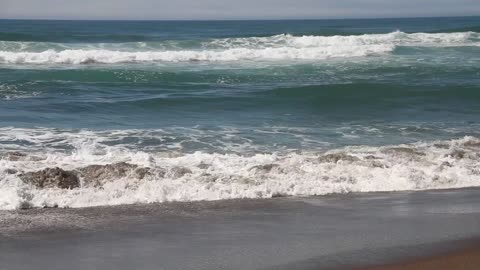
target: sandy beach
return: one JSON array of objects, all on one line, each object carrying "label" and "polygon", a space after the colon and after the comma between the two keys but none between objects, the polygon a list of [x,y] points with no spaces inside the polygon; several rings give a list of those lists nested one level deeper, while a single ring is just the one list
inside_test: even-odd
[{"label": "sandy beach", "polygon": [[471,189],[413,192],[352,194],[302,198],[278,198],[266,200],[240,200],[188,203],[175,203],[70,209],[36,209],[0,212],[0,270],[31,269],[254,269],[474,269],[479,262],[480,210],[480,189]]},{"label": "sandy beach", "polygon": [[467,248],[458,251],[442,254],[438,254],[434,256],[422,258],[406,262],[374,267],[365,267],[359,269],[384,270],[402,270],[400,269],[409,270],[438,270],[447,269],[470,270],[478,269],[480,264],[480,243],[478,242]]}]

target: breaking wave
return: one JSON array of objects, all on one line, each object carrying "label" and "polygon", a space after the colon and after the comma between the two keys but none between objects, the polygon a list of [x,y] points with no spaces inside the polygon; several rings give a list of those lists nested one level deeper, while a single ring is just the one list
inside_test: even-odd
[{"label": "breaking wave", "polygon": [[386,34],[370,34],[350,36],[294,36],[285,34],[268,37],[231,38],[200,41],[133,42],[129,43],[74,44],[4,41],[0,42],[0,63],[15,64],[84,64],[101,63],[105,64],[145,62],[176,62],[199,61],[234,61],[263,60],[267,61],[290,60],[320,60],[330,58],[361,57],[390,54],[399,46],[446,47],[469,46],[478,46],[480,42],[480,34],[473,32],[443,33],[412,33],[394,32]]},{"label": "breaking wave", "polygon": [[134,150],[115,146],[99,149],[93,144],[78,145],[71,151],[48,151],[31,153],[15,151],[4,151],[0,160],[0,209],[11,209],[35,207],[74,207],[179,201],[217,200],[244,198],[268,198],[280,196],[304,196],[337,193],[440,189],[480,186],[480,138],[466,137],[461,139],[378,147],[370,146],[347,147],[323,152],[272,153],[263,154],[213,153],[197,152],[193,153],[153,152]]}]

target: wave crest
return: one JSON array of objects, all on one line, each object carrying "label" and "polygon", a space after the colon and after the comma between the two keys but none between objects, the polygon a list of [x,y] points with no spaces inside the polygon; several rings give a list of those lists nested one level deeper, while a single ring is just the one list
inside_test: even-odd
[{"label": "wave crest", "polygon": [[[269,198],[279,196],[300,196],[336,193],[438,189],[480,186],[480,171],[477,166],[480,159],[480,139],[472,136],[457,140],[378,147],[349,147],[322,153],[259,154],[253,155],[206,153],[200,152],[170,156],[161,154],[112,149],[108,153],[98,154],[93,148],[79,149],[71,154],[55,152],[46,154],[32,155],[21,153],[4,154],[0,164],[0,209],[13,209],[21,207],[85,207],[90,206],[179,201],[217,200],[243,198]],[[65,185],[57,185],[61,176],[68,180],[72,189],[64,189]],[[80,179],[79,186],[71,184],[76,178]]]},{"label": "wave crest", "polygon": [[480,34],[473,32],[449,33],[417,33],[407,34],[400,31],[386,34],[369,34],[353,36],[294,36],[285,34],[268,37],[235,38],[217,39],[201,42],[194,47],[188,42],[189,46],[182,48],[182,42],[168,41],[161,43],[144,42],[115,44],[72,44],[13,42],[4,41],[0,43],[0,63],[17,64],[81,64],[102,63],[106,64],[132,62],[172,62],[205,61],[278,60],[319,60],[338,57],[360,57],[387,54],[393,52],[397,46],[424,46],[428,47],[471,46],[478,46],[480,41]]},{"label": "wave crest", "polygon": [[355,50],[346,47],[310,48],[290,48],[286,47],[280,48],[250,49],[242,48],[223,50],[225,51],[189,51],[141,52],[130,52],[99,50],[66,50],[58,52],[51,50],[38,53],[24,52],[20,53],[4,52],[0,52],[0,62],[12,64],[21,64],[25,63],[32,64],[87,64],[100,63],[104,64],[146,62],[181,62],[204,61],[228,61],[251,60],[266,60],[325,59],[333,57],[356,57],[383,54],[394,50],[394,46],[382,45],[371,45]]}]

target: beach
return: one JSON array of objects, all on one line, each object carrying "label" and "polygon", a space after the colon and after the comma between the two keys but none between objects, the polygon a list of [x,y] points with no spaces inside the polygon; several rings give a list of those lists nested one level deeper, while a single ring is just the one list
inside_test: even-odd
[{"label": "beach", "polygon": [[450,17],[307,20],[184,21],[76,20],[28,20],[0,19],[0,270],[48,269],[53,270],[99,269],[104,270],[157,269],[173,270],[206,269],[290,270],[295,269],[474,269],[478,264],[480,228],[480,17]]},{"label": "beach", "polygon": [[406,263],[400,263],[392,265],[368,268],[368,269],[387,270],[412,269],[412,270],[417,269],[429,270],[432,269],[459,269],[466,270],[473,269],[471,270],[477,269],[480,264],[480,250],[478,242],[474,247],[467,248],[463,250],[455,252],[448,253],[431,257],[420,259]]},{"label": "beach", "polygon": [[[34,267],[41,269],[199,269],[471,269],[478,261],[478,245],[480,222],[480,189],[470,188],[457,190],[353,194],[298,198],[278,198],[263,200],[240,200],[187,203],[175,203],[70,209],[36,209],[0,212],[1,227],[0,256],[0,269],[30,269]],[[440,264],[445,268],[436,268]]]}]

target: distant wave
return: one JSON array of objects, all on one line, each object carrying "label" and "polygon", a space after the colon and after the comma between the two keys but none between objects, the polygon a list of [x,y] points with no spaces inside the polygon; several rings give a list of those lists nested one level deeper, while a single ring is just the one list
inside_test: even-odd
[{"label": "distant wave", "polygon": [[[100,148],[91,143],[78,144],[70,154],[62,151],[29,153],[21,152],[2,152],[0,162],[0,209],[13,209],[27,207],[85,207],[90,206],[179,201],[217,200],[243,198],[269,198],[279,196],[300,196],[336,193],[438,189],[480,186],[480,172],[478,168],[480,144],[480,138],[466,137],[462,139],[377,147],[369,146],[350,147],[315,153],[278,153],[247,155],[194,152],[187,154],[160,152],[146,152],[115,146]],[[53,143],[63,143],[55,133],[29,137],[16,130],[14,140],[30,140],[36,141],[49,140]],[[67,140],[78,140],[81,134],[59,134]],[[70,181],[56,187],[56,174],[66,178]],[[93,132],[84,136],[95,136]]]},{"label": "distant wave", "polygon": [[268,37],[234,38],[208,40],[200,43],[195,47],[183,48],[181,43],[168,44],[158,43],[88,44],[26,43],[4,41],[0,43],[0,63],[13,64],[84,64],[101,63],[105,64],[147,62],[178,62],[201,61],[237,61],[262,60],[267,61],[290,60],[320,60],[330,58],[360,57],[390,54],[399,46],[445,47],[480,46],[480,34],[474,32],[446,33],[431,34],[427,33],[411,33],[395,32],[387,34],[371,34],[352,36],[305,36],[279,35]]},{"label": "distant wave", "polygon": [[480,26],[469,26],[467,27],[448,28],[447,28],[439,30],[433,31],[430,33],[448,33],[467,32],[473,32],[480,33]]},{"label": "distant wave", "polygon": [[0,40],[5,41],[14,41],[37,42],[56,42],[60,41],[65,42],[125,42],[130,42],[149,41],[156,40],[159,38],[144,36],[146,35],[121,34],[117,34],[89,35],[70,35],[65,36],[59,35],[47,35],[42,33],[34,34],[16,33],[4,32],[0,32]]},{"label": "distant wave", "polygon": [[[109,42],[113,43],[138,42],[161,42],[168,41],[166,36],[160,35],[155,35],[155,33],[137,34],[96,34],[92,35],[77,33],[60,33],[57,35],[49,33],[44,33],[40,32],[35,34],[29,33],[3,32],[0,31],[0,41],[38,42],[75,43],[81,42],[100,43],[104,43]],[[334,29],[322,29],[318,31],[302,32],[295,33],[298,35],[314,35],[318,36],[353,35],[361,35],[358,33],[350,32]],[[253,36],[246,33],[229,33],[228,35],[220,33],[216,33],[214,37],[218,39],[225,38],[247,38]],[[256,32],[255,36],[260,37],[269,37],[275,34],[270,32],[266,33],[260,33]]]}]

